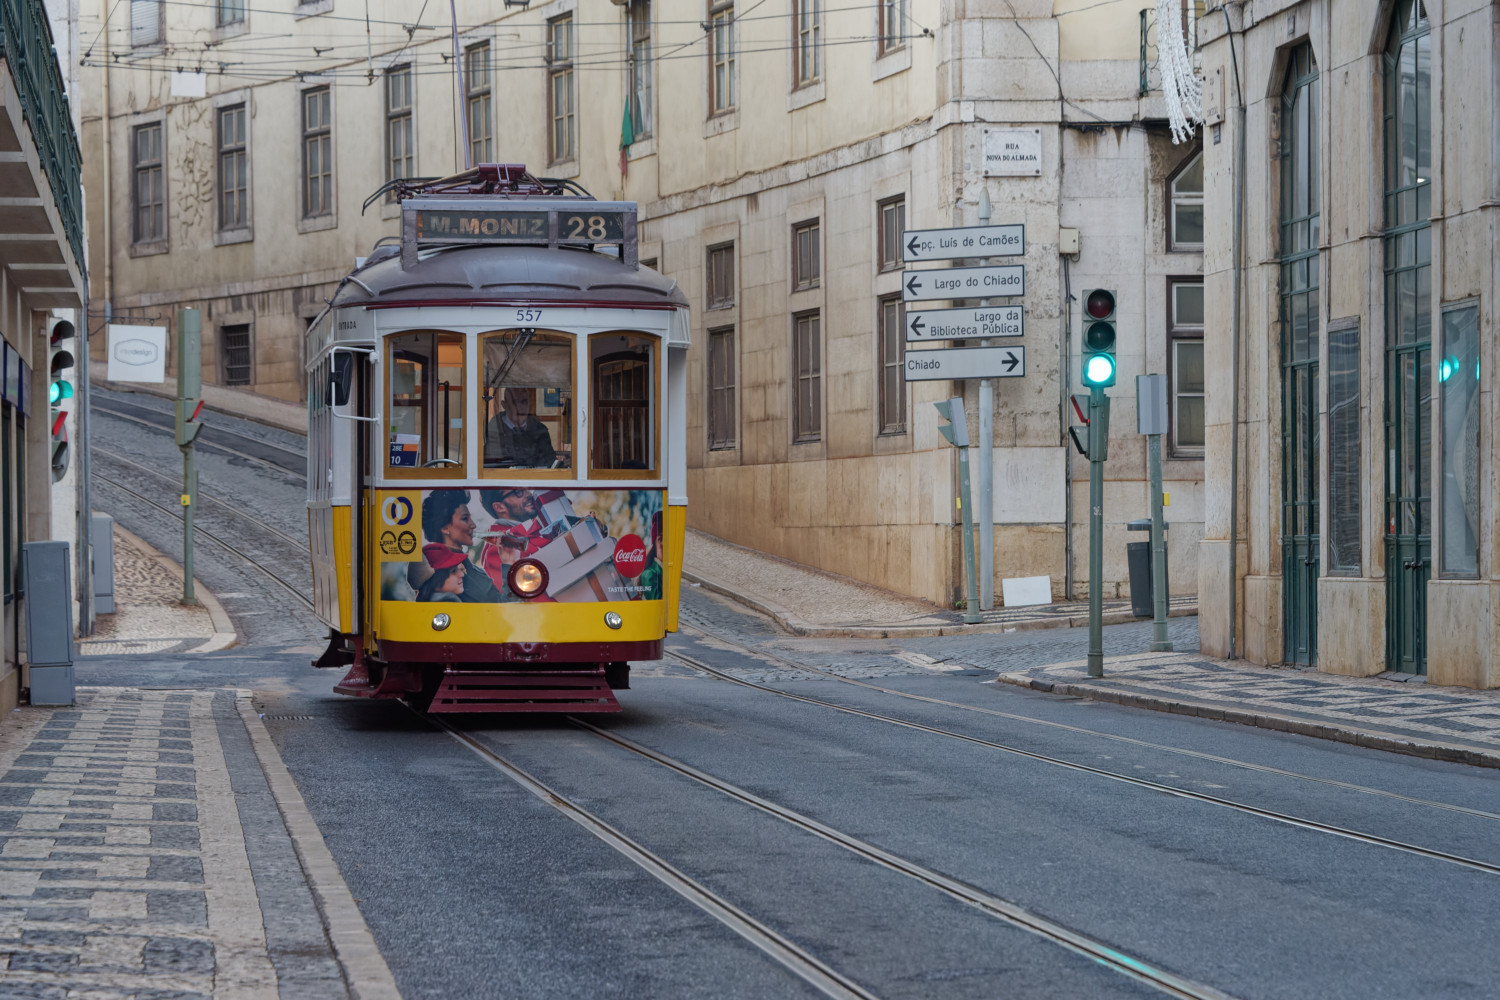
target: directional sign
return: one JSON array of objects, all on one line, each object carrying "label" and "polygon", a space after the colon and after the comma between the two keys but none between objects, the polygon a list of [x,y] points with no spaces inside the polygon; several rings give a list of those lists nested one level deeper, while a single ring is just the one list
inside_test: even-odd
[{"label": "directional sign", "polygon": [[1025,290],[1025,265],[1003,265],[1001,266],[935,269],[919,271],[903,271],[902,276],[903,301],[981,298],[1023,295]]},{"label": "directional sign", "polygon": [[907,311],[905,340],[909,343],[961,339],[976,339],[1006,336],[1020,336],[1024,334],[1024,308],[1020,306],[990,307]]},{"label": "directional sign", "polygon": [[904,375],[906,381],[951,380],[955,379],[1021,377],[1026,374],[1025,347],[956,348],[924,351],[910,351],[905,354]]},{"label": "directional sign", "polygon": [[909,262],[1023,255],[1025,251],[1024,224],[1012,224],[961,228],[902,231],[903,261]]}]

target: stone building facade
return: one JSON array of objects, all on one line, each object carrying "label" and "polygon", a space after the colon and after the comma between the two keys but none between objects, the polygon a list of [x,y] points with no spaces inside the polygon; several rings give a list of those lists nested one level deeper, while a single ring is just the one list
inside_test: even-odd
[{"label": "stone building facade", "polygon": [[1474,688],[1500,686],[1496,623],[1500,621],[1500,567],[1496,563],[1495,323],[1497,198],[1500,194],[1500,7],[1489,0],[1258,0],[1209,12],[1199,26],[1209,111],[1206,132],[1207,435],[1205,540],[1200,544],[1200,628],[1204,651],[1266,663],[1295,662],[1342,674],[1367,675],[1388,670]]},{"label": "stone building facade", "polygon": [[[1026,225],[1025,325],[1026,377],[995,380],[993,578],[1050,575],[1054,594],[1085,591],[1087,464],[1067,447],[1068,397],[1078,385],[1079,291],[1097,286],[1119,290],[1121,363],[1106,494],[1105,592],[1120,593],[1127,570],[1125,521],[1149,514],[1144,443],[1133,423],[1134,374],[1171,374],[1173,425],[1166,460],[1173,588],[1193,592],[1203,512],[1203,197],[1200,147],[1172,144],[1153,70],[1154,22],[1134,8],[1075,0],[887,0],[850,7],[805,0],[752,4],[698,0],[459,2],[456,44],[444,19],[413,26],[411,5],[371,0],[368,15],[338,0],[270,4],[131,4],[136,20],[109,24],[84,68],[90,111],[83,143],[111,207],[93,219],[96,307],[117,317],[167,323],[183,305],[204,310],[204,380],[299,399],[301,332],[339,277],[381,237],[395,234],[396,207],[371,194],[392,176],[447,176],[472,161],[526,162],[537,175],[571,178],[598,196],[638,201],[643,221],[642,259],[678,281],[695,307],[689,407],[690,523],[723,538],[947,605],[963,592],[955,454],[939,437],[933,401],[962,393],[972,424],[978,413],[976,382],[905,384],[900,229],[975,225],[982,191],[993,205],[992,222]],[[1030,175],[986,176],[984,133],[997,129],[1030,131],[1040,158]]]}]

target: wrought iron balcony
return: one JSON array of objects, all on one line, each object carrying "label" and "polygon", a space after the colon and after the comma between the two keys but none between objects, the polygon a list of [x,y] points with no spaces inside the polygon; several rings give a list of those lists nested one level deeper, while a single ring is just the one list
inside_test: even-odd
[{"label": "wrought iron balcony", "polygon": [[50,187],[54,203],[80,272],[84,269],[81,175],[81,156],[61,72],[54,51],[52,34],[42,0],[0,0],[0,52],[11,74],[24,117]]}]

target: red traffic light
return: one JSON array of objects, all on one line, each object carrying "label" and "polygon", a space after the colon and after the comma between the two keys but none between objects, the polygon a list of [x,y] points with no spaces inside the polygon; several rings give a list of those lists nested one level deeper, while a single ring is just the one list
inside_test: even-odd
[{"label": "red traffic light", "polygon": [[1088,296],[1085,307],[1089,316],[1095,319],[1105,319],[1114,313],[1116,305],[1114,295],[1106,289],[1096,289]]}]

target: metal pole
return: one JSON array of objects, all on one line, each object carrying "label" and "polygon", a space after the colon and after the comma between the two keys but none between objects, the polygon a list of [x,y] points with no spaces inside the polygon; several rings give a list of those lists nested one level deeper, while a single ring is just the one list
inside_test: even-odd
[{"label": "metal pole", "polygon": [[[992,380],[986,378],[979,381],[979,451],[978,462],[979,480],[977,517],[979,528],[978,608],[987,612],[994,607],[993,480],[993,412],[994,408]],[[989,225],[991,220],[991,204],[987,188],[981,188],[979,199],[978,218],[980,225]],[[987,347],[994,346],[993,338],[981,339],[981,345]],[[981,301],[981,305],[987,307],[993,302],[987,298]],[[982,258],[982,263],[992,263],[992,258]]]},{"label": "metal pole", "polygon": [[1151,540],[1153,608],[1153,632],[1150,651],[1173,651],[1173,645],[1167,635],[1167,611],[1168,607],[1166,550],[1162,484],[1162,436],[1158,434],[1148,435],[1148,462],[1151,496]]},{"label": "metal pole", "polygon": [[970,470],[967,446],[959,446],[958,450],[960,467],[960,502],[967,584],[966,604],[964,618],[965,624],[976,624],[982,621],[978,600],[974,538],[970,499]]},{"label": "metal pole", "polygon": [[178,314],[177,329],[177,385],[176,418],[177,441],[183,456],[183,484],[181,498],[184,526],[184,576],[182,604],[195,605],[193,557],[194,551],[193,508],[196,491],[196,472],[194,460],[195,429],[192,420],[197,398],[201,391],[201,313],[196,309],[181,309]]},{"label": "metal pole", "polygon": [[457,144],[462,153],[461,160],[465,170],[472,168],[468,113],[462,59],[455,0],[450,0],[450,9],[455,79],[454,77],[455,100],[458,111],[458,127],[461,133]]},{"label": "metal pole", "polygon": [[1103,469],[1105,449],[1101,442],[1107,442],[1108,428],[1109,400],[1102,388],[1096,386],[1090,389],[1090,489],[1089,534],[1089,645],[1087,657],[1087,672],[1089,677],[1096,678],[1103,677],[1102,615]]},{"label": "metal pole", "polygon": [[195,473],[193,443],[189,443],[181,447],[183,455],[183,489],[182,500],[184,527],[184,575],[182,603],[186,605],[194,605],[198,603],[194,592],[193,505],[193,484]]}]

